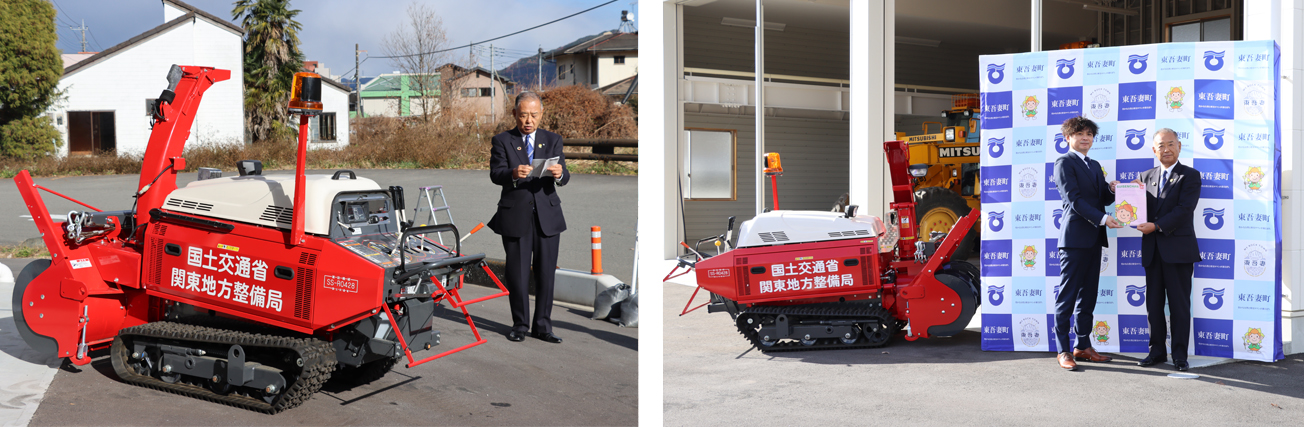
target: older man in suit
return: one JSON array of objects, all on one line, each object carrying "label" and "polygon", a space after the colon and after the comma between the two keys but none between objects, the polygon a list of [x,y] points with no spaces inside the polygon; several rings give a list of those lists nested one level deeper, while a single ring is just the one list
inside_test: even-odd
[{"label": "older man in suit", "polygon": [[1147,222],[1137,225],[1137,229],[1143,233],[1142,246],[1142,261],[1146,271],[1146,304],[1150,334],[1148,355],[1137,365],[1150,366],[1166,361],[1164,305],[1166,296],[1171,316],[1172,344],[1171,351],[1175,368],[1179,371],[1189,370],[1187,355],[1191,325],[1191,299],[1193,264],[1202,260],[1200,254],[1193,224],[1194,212],[1200,199],[1202,179],[1198,171],[1177,161],[1182,145],[1173,129],[1164,128],[1157,131],[1152,138],[1152,148],[1161,165],[1142,173],[1136,182],[1145,185],[1147,193]]},{"label": "older man in suit", "polygon": [[[1098,293],[1102,248],[1109,246],[1105,227],[1118,228],[1123,225],[1103,210],[1114,201],[1114,187],[1119,181],[1105,182],[1102,166],[1087,156],[1099,127],[1095,123],[1084,117],[1073,117],[1062,123],[1062,133],[1070,145],[1070,151],[1056,160],[1054,166],[1054,178],[1061,195],[1065,217],[1058,241],[1061,271],[1061,288],[1056,298],[1054,332],[1058,351],[1057,360],[1060,368],[1076,371],[1078,360],[1094,362],[1109,362],[1112,358],[1101,355],[1092,348],[1088,335],[1092,329],[1093,315]],[[1069,329],[1072,315],[1076,315],[1077,346],[1070,351]]]},{"label": "older man in suit", "polygon": [[[543,113],[542,101],[534,92],[523,92],[516,97],[513,113],[517,127],[492,137],[490,176],[493,183],[502,187],[496,213],[487,225],[502,238],[506,255],[506,274],[513,324],[507,337],[509,341],[522,342],[528,330],[537,339],[560,344],[563,340],[553,333],[550,316],[552,307],[555,272],[558,256],[559,236],[566,228],[557,188],[568,183],[571,176],[566,168],[561,135],[537,128]],[[560,161],[549,167],[538,176],[532,176],[534,160],[558,157]],[[529,316],[529,280],[532,266],[536,287],[536,304],[532,323]]]}]

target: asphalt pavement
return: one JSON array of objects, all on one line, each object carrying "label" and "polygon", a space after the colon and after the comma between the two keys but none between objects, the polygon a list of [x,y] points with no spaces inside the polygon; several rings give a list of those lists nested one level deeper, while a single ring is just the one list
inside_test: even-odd
[{"label": "asphalt pavement", "polygon": [[[589,319],[590,308],[559,303],[553,310],[554,332],[565,340],[558,345],[531,338],[518,343],[505,340],[511,321],[506,298],[497,298],[469,306],[480,333],[488,343],[412,368],[397,366],[387,376],[367,385],[353,385],[335,378],[304,405],[276,415],[266,415],[120,382],[110,365],[106,350],[91,354],[95,359],[89,366],[56,368],[58,362],[32,354],[14,330],[7,297],[0,306],[0,407],[0,424],[42,426],[113,425],[636,425],[638,401],[637,330]],[[429,351],[413,353],[418,359],[475,341],[460,312],[446,308],[436,311],[435,328],[443,332],[443,344]],[[467,299],[490,294],[490,288],[469,286],[462,292]],[[19,271],[25,260],[3,260],[4,264]]]},{"label": "asphalt pavement", "polygon": [[1194,425],[1294,425],[1304,418],[1304,355],[1292,355],[1277,363],[1241,362],[1191,369],[1198,379],[1170,379],[1171,366],[1137,367],[1135,358],[1115,356],[1115,361],[1101,364],[1081,363],[1077,373],[1059,369],[1052,353],[982,352],[979,332],[970,330],[951,337],[906,341],[899,335],[882,348],[793,352],[766,354],[752,348],[737,330],[727,313],[706,313],[704,309],[678,316],[694,288],[671,283],[663,285],[664,347],[664,424],[669,425],[1121,425],[1187,426]]},{"label": "asphalt pavement", "polygon": [[[604,271],[629,284],[632,271],[637,210],[637,177],[574,174],[568,185],[558,189],[568,228],[561,236],[559,267],[587,271],[591,269],[590,226],[602,227]],[[490,182],[487,170],[429,170],[390,169],[386,170],[355,170],[358,176],[372,179],[383,188],[394,185],[403,186],[409,215],[415,207],[421,187],[441,185],[459,232],[467,233],[479,222],[488,222],[496,210],[500,187]],[[37,178],[36,183],[103,210],[126,210],[132,208],[132,197],[139,175],[108,175],[83,177]],[[15,245],[40,236],[22,200],[12,179],[2,179],[0,185],[0,228],[0,245]],[[488,258],[504,259],[501,238],[485,227],[462,243],[465,253],[484,252]],[[70,210],[86,211],[85,208],[48,193],[41,192],[51,215],[66,215]],[[183,187],[197,178],[197,173],[178,174],[178,186]],[[294,173],[292,171],[264,171],[266,175]],[[334,170],[311,170],[307,173],[332,174]],[[223,171],[229,175],[236,173],[232,169]]]},{"label": "asphalt pavement", "polygon": [[[272,417],[119,382],[103,353],[88,367],[56,369],[59,362],[32,354],[14,329],[9,303],[12,290],[5,288],[0,306],[0,425],[284,425],[628,425],[637,424],[637,329],[621,328],[609,322],[589,320],[590,308],[557,303],[553,312],[554,331],[566,341],[558,346],[531,338],[520,344],[505,341],[511,322],[506,298],[494,299],[469,307],[487,344],[410,369],[400,366],[379,381],[357,387],[334,380],[305,405]],[[575,175],[568,186],[559,189],[570,230],[562,234],[559,267],[581,270],[590,269],[590,225],[603,227],[604,271],[627,282],[632,269],[637,200],[636,177]],[[422,186],[442,185],[455,222],[464,233],[493,216],[499,191],[489,180],[487,171],[443,170],[358,170],[358,176],[370,178],[382,186],[403,185],[409,210],[415,206]],[[36,183],[104,210],[128,210],[138,176],[131,175],[36,179]],[[0,244],[12,245],[40,237],[11,178],[0,184]],[[443,310],[435,327],[443,331],[445,349],[474,341],[459,313]],[[502,259],[501,239],[486,228],[466,239],[462,251]],[[52,216],[86,209],[48,193],[41,193]],[[0,259],[16,275],[32,260]],[[471,298],[489,293],[490,289],[471,285],[463,293]],[[195,180],[195,173],[179,174],[179,187]]]}]

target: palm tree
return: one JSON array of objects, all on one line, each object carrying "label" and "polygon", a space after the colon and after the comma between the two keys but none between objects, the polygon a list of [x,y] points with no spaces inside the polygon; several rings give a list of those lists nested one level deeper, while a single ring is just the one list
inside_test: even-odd
[{"label": "palm tree", "polygon": [[289,0],[236,0],[232,14],[234,19],[240,20],[245,31],[243,67],[244,71],[246,128],[253,141],[262,141],[279,138],[294,132],[289,125],[288,103],[294,74],[301,69],[304,57],[299,48],[298,33],[303,26],[294,19],[301,11],[289,9]]}]

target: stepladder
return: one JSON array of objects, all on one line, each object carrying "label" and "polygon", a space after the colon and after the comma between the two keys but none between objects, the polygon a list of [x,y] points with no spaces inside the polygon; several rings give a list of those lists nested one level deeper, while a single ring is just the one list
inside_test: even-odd
[{"label": "stepladder", "polygon": [[[420,187],[420,195],[414,207],[414,214],[413,218],[414,224],[421,225],[455,224],[441,184],[432,186]],[[445,234],[451,231],[438,232],[436,236],[440,245],[455,243],[451,241],[454,237],[450,236],[450,242],[445,244]],[[434,202],[437,197],[440,202]]]}]

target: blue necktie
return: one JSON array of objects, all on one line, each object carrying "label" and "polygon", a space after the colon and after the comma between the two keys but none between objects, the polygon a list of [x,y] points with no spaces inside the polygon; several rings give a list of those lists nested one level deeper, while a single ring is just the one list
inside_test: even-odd
[{"label": "blue necktie", "polygon": [[534,158],[534,146],[532,143],[532,134],[530,134],[525,136],[525,143],[527,147],[527,157],[532,165]]},{"label": "blue necktie", "polygon": [[1168,173],[1168,171],[1164,171],[1158,188],[1159,192],[1162,192],[1166,185]]}]

